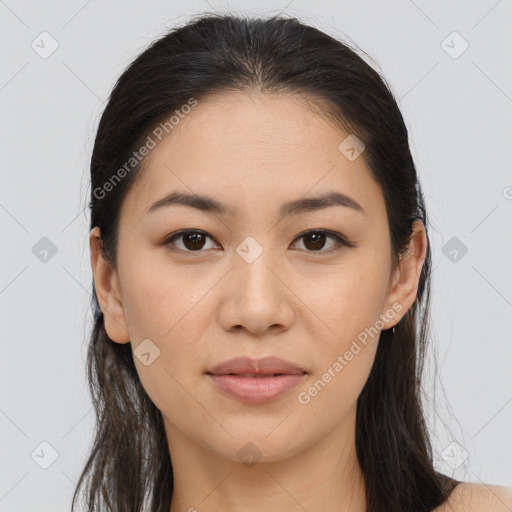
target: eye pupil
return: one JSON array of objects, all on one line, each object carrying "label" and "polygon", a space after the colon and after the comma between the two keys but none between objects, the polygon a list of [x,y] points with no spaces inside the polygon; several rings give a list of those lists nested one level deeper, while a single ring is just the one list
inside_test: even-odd
[{"label": "eye pupil", "polygon": [[[204,236],[200,233],[196,232],[193,232],[183,235],[184,243],[185,246],[190,249],[201,249],[204,245]],[[187,243],[190,239],[192,243],[192,247],[187,246]],[[199,240],[199,247],[195,246],[198,242]],[[202,244],[201,241],[201,237],[202,239]]]},{"label": "eye pupil", "polygon": [[[309,249],[318,249],[322,248],[325,243],[326,234],[322,233],[314,232],[305,237],[304,245]],[[313,241],[313,247],[309,247],[307,241],[309,240],[312,239]]]}]

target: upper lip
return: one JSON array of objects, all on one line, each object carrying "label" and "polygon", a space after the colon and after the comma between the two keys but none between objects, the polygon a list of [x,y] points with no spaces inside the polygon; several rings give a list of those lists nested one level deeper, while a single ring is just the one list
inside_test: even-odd
[{"label": "upper lip", "polygon": [[221,363],[205,373],[217,375],[238,374],[260,374],[264,375],[275,374],[303,374],[307,373],[304,369],[288,361],[275,357],[264,357],[260,359],[254,359],[247,357],[236,357]]}]

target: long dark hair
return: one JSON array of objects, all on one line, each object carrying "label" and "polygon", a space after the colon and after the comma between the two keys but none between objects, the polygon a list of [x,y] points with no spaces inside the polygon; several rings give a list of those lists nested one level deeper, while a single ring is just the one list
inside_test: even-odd
[{"label": "long dark hair", "polygon": [[[167,33],[144,50],[119,77],[100,120],[91,160],[91,227],[100,226],[104,257],[115,267],[120,204],[145,163],[133,154],[150,138],[155,139],[155,128],[184,106],[213,94],[251,90],[264,93],[294,93],[307,97],[316,110],[348,133],[356,135],[365,145],[364,158],[385,195],[394,264],[407,248],[414,220],[421,220],[428,230],[423,196],[409,147],[407,127],[387,82],[349,45],[291,17],[246,18],[239,15],[205,14]],[[382,330],[372,371],[357,401],[356,451],[365,479],[368,512],[429,512],[444,502],[458,482],[435,471],[420,396],[429,320],[431,258],[430,242],[419,282],[416,301],[396,326],[395,333]],[[131,345],[111,342],[107,334],[93,283],[92,301],[94,322],[87,358],[89,384],[97,417],[94,441],[73,497],[73,508],[82,493],[87,511],[111,510],[120,512],[169,511],[173,486],[173,472],[162,416],[143,389],[133,361]]]}]

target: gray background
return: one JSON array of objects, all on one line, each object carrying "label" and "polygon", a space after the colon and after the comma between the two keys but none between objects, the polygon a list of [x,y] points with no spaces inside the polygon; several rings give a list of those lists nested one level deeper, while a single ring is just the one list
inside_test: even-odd
[{"label": "gray background", "polygon": [[[149,3],[130,1],[102,3],[97,1],[38,2],[0,0],[0,56],[1,161],[0,217],[2,240],[0,276],[1,345],[0,370],[0,511],[69,511],[71,496],[91,440],[94,417],[86,385],[84,361],[90,326],[89,304],[91,285],[88,240],[88,164],[98,120],[116,78],[141,50],[175,23],[185,23],[191,14],[227,8],[253,14],[278,13],[282,10],[362,48],[376,60],[399,102],[410,133],[411,147],[426,195],[433,252],[432,346],[427,371],[434,372],[437,353],[438,376],[427,379],[426,398],[437,468],[464,480],[512,486],[512,347],[510,329],[512,314],[512,173],[510,164],[512,153],[512,1],[382,1],[330,0],[275,2],[156,1]],[[51,49],[52,38],[59,46],[47,59],[40,54]]]}]

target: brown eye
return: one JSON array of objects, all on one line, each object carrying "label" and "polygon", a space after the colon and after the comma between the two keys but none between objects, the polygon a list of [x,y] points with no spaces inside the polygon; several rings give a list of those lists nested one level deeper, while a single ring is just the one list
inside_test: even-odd
[{"label": "brown eye", "polygon": [[[349,241],[339,234],[334,232],[319,229],[317,230],[310,230],[298,236],[295,240],[304,240],[303,242],[306,252],[312,252],[327,253],[333,251],[342,246],[351,247],[355,247],[355,244]],[[166,246],[171,246],[171,250],[178,250],[185,253],[200,252],[206,252],[202,249],[216,248],[214,246],[207,247],[207,239],[213,240],[213,238],[206,233],[200,230],[193,230],[189,229],[176,232],[162,243]],[[333,241],[328,249],[324,250],[325,245],[329,239]]]},{"label": "brown eye", "polygon": [[[340,235],[336,233],[324,230],[311,230],[298,236],[296,240],[304,239],[304,246],[308,252],[331,252],[331,250],[335,250],[340,246],[346,246],[350,247],[354,246]],[[334,242],[328,250],[322,250],[328,239],[334,240]]]},{"label": "brown eye", "polygon": [[[211,239],[211,237],[205,233],[201,231],[195,230],[187,230],[176,233],[163,244],[168,245],[176,245],[178,249],[187,252],[200,252],[205,246],[207,239]],[[182,241],[182,247],[178,247],[175,243],[178,239]]]},{"label": "brown eye", "polygon": [[205,242],[205,236],[201,233],[196,232],[193,232],[183,235],[183,239],[184,245],[187,249],[194,250],[200,249],[204,246]]},{"label": "brown eye", "polygon": [[312,233],[304,236],[304,244],[308,249],[315,250],[322,249],[324,245],[327,238],[325,233],[312,232]]}]

